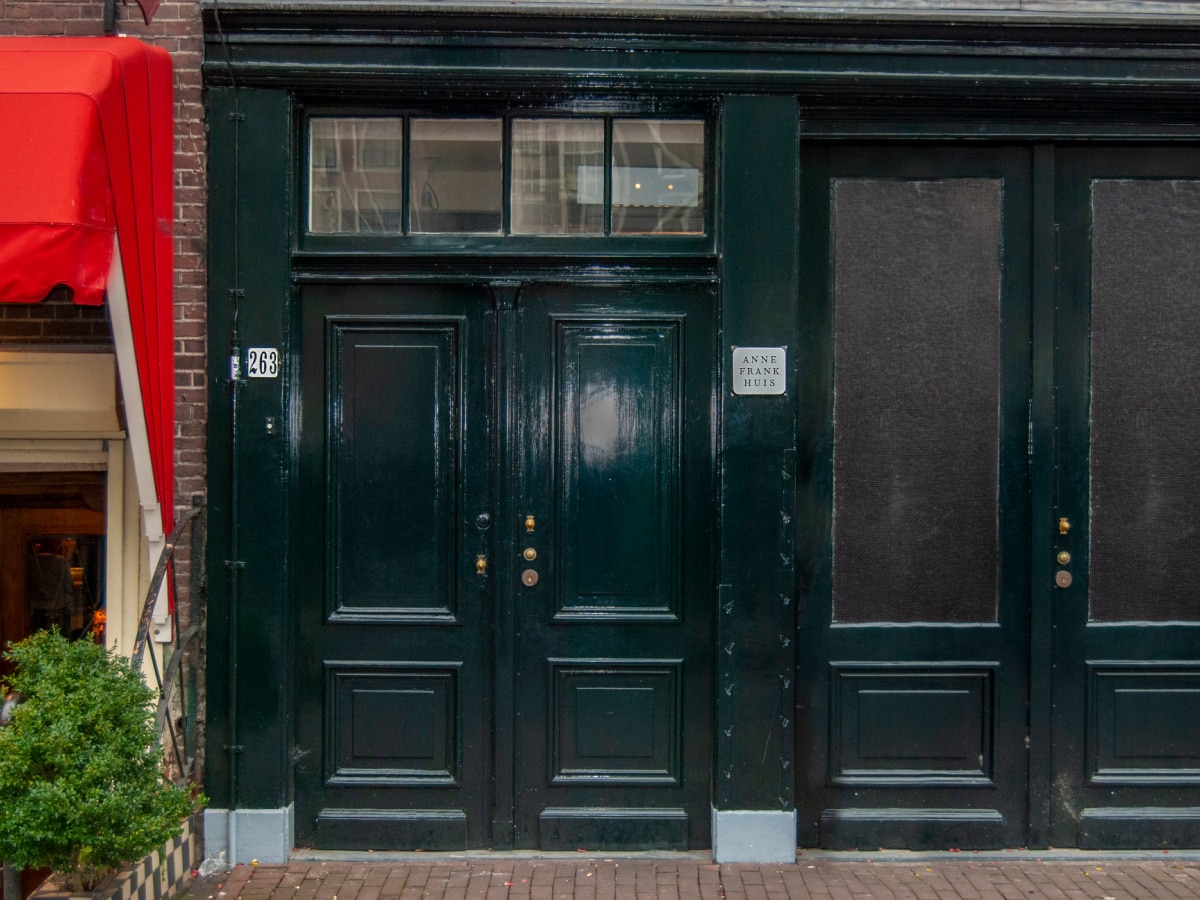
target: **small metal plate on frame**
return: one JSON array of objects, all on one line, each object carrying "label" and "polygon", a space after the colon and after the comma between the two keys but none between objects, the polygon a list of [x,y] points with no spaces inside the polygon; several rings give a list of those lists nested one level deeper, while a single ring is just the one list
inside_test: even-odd
[{"label": "small metal plate on frame", "polygon": [[730,375],[733,395],[782,395],[786,393],[787,368],[786,356],[787,352],[786,347],[732,347],[732,362]]}]

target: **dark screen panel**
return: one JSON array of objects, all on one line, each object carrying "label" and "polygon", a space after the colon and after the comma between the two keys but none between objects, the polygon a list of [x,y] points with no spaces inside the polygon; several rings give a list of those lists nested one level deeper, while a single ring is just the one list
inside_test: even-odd
[{"label": "dark screen panel", "polygon": [[998,577],[997,506],[1002,184],[998,179],[923,180],[839,179],[833,185],[833,252],[835,303],[835,383],[833,600],[836,622],[994,622]]},{"label": "dark screen panel", "polygon": [[1200,464],[1196,438],[1200,415],[1200,181],[1100,180],[1093,183],[1092,326],[1090,619],[1094,622],[1200,620]]}]

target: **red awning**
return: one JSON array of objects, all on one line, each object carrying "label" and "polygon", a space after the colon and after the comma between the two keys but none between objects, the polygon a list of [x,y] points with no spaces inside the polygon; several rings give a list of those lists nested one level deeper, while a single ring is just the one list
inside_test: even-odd
[{"label": "red awning", "polygon": [[120,304],[129,308],[110,311],[119,362],[124,340],[130,341],[137,373],[121,373],[127,417],[141,409],[145,428],[129,423],[135,456],[144,433],[164,530],[170,531],[173,503],[174,363],[173,340],[173,193],[174,125],[172,64],[168,53],[130,38],[0,38],[0,302],[38,303],[57,285],[67,285],[80,305]]}]

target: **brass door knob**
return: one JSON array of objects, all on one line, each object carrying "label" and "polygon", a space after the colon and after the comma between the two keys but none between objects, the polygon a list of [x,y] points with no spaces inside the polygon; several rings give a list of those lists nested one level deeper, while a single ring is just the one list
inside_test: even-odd
[{"label": "brass door knob", "polygon": [[534,561],[537,557],[537,553],[536,549],[532,547],[527,547],[522,553],[523,558],[528,561]]},{"label": "brass door knob", "polygon": [[483,576],[487,574],[488,563],[487,562],[486,556],[481,554],[477,556],[475,567],[476,574]]},{"label": "brass door knob", "polygon": [[1067,535],[1071,528],[1071,524],[1068,518],[1062,516],[1058,521],[1058,530],[1060,535]]},{"label": "brass door knob", "polygon": [[1056,557],[1058,563],[1065,566],[1071,561],[1071,557],[1070,553],[1064,550],[1059,552]]},{"label": "brass door knob", "polygon": [[527,532],[534,532],[536,523],[534,515],[526,515],[524,522],[525,528]]}]

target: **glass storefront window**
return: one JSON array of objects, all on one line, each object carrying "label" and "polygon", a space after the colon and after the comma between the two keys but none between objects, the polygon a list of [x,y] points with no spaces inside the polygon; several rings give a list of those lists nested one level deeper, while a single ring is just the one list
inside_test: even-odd
[{"label": "glass storefront window", "polygon": [[602,234],[604,226],[604,120],[576,120],[516,119],[512,127],[511,234]]},{"label": "glass storefront window", "polygon": [[105,638],[105,612],[102,588],[103,536],[91,534],[35,535],[28,540],[25,583],[28,618],[31,630],[57,629],[72,641],[90,633],[101,644]]},{"label": "glass storefront window", "polygon": [[492,234],[501,232],[503,183],[503,129],[501,119],[414,119],[411,123],[410,142],[410,230],[415,233],[463,233]]},{"label": "glass storefront window", "polygon": [[310,124],[310,173],[309,230],[314,233],[369,233],[400,234],[402,229],[402,204],[403,120],[399,118],[314,118]]},{"label": "glass storefront window", "polygon": [[704,122],[696,120],[615,120],[613,122],[612,193],[612,232],[622,234],[701,234],[704,229]]}]

